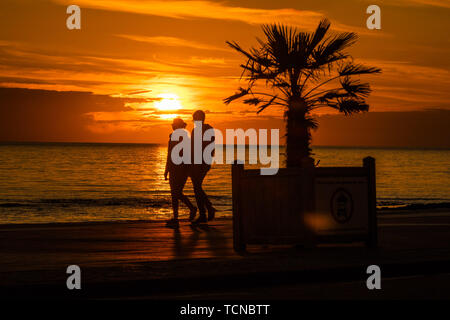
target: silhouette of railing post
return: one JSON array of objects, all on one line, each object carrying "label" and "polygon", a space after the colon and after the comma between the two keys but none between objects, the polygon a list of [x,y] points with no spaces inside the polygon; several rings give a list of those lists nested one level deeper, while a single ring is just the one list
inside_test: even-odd
[{"label": "silhouette of railing post", "polygon": [[240,252],[245,251],[246,245],[242,238],[243,234],[242,229],[243,225],[241,208],[241,203],[240,198],[242,194],[240,189],[241,179],[244,169],[244,164],[236,160],[232,166],[232,196],[233,218],[233,247],[236,252]]},{"label": "silhouette of railing post", "polygon": [[363,166],[367,169],[368,185],[368,198],[369,230],[369,234],[367,242],[367,245],[372,248],[377,247],[378,237],[378,232],[376,212],[376,188],[375,163],[375,159],[371,157],[367,157],[363,159]]}]

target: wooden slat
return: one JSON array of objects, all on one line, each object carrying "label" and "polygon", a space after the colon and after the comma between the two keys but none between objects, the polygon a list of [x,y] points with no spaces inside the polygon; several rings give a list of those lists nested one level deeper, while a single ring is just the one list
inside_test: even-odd
[{"label": "wooden slat", "polygon": [[369,224],[369,234],[367,243],[369,247],[376,247],[377,245],[378,239],[376,211],[376,188],[375,165],[375,159],[371,157],[366,157],[363,161],[364,169],[368,170],[367,171],[368,181],[368,206],[369,220],[368,218]]},{"label": "wooden slat", "polygon": [[241,195],[240,184],[241,186],[241,176],[244,170],[243,164],[236,163],[232,165],[232,202],[233,208],[233,246],[235,251],[240,251],[245,250],[245,244],[242,238],[243,234],[242,214]]}]

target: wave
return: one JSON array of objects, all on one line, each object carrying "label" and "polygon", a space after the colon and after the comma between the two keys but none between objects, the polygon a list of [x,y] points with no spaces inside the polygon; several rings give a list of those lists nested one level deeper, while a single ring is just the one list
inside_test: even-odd
[{"label": "wave", "polygon": [[404,210],[419,210],[425,209],[450,208],[450,199],[446,198],[442,198],[432,197],[428,198],[424,197],[407,197],[403,198],[377,198],[377,210],[398,210],[396,209]]},{"label": "wave", "polygon": [[[149,209],[153,208],[157,209],[161,208],[166,209],[170,209],[171,203],[171,198],[169,193],[161,193],[142,196],[93,198],[88,197],[66,198],[30,199],[0,199],[0,210],[3,212],[14,212],[18,213],[23,212],[41,212],[47,210],[52,211],[56,209],[73,209],[78,211],[90,208],[112,208]],[[377,198],[377,209],[380,211],[385,211],[406,210],[410,211],[432,209],[450,209],[450,200],[441,198]],[[218,195],[210,194],[209,196],[212,202],[224,209],[231,212],[232,202],[231,195]],[[192,194],[187,194],[193,201],[195,196]]]},{"label": "wave", "polygon": [[[78,207],[93,207],[116,206],[121,206],[137,208],[142,208],[155,207],[153,208],[165,207],[171,204],[171,200],[170,196],[163,196],[159,197],[135,197],[113,198],[74,198],[52,199],[21,200],[10,201],[12,200],[4,200],[0,202],[0,208],[34,208],[46,206],[65,207],[77,206]],[[209,197],[213,200],[230,200],[231,204],[231,198],[224,196],[218,196],[210,195]]]},{"label": "wave", "polygon": [[5,202],[0,203],[0,207],[6,208],[21,207],[30,207],[53,206],[67,207],[68,206],[90,206],[94,207],[99,206],[120,206],[143,207],[161,207],[170,203],[170,199],[166,198],[137,198],[132,197],[128,198],[100,198],[96,199],[90,198],[79,198],[57,199],[21,200],[23,201]]},{"label": "wave", "polygon": [[382,211],[385,210],[405,210],[412,211],[416,210],[437,209],[450,209],[450,202],[435,202],[433,203],[416,203],[404,204],[398,205],[400,204],[390,205],[378,205],[377,203],[377,209]]}]

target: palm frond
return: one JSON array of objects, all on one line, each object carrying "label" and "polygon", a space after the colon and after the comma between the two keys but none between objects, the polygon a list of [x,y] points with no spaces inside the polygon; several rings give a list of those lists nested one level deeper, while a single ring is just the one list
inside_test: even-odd
[{"label": "palm frond", "polygon": [[346,32],[344,33],[340,33],[336,35],[331,37],[321,46],[322,48],[321,52],[325,55],[332,55],[343,50],[348,47],[352,45],[357,41],[358,37],[356,33],[350,32]]},{"label": "palm frond", "polygon": [[350,97],[348,93],[347,92],[343,92],[338,89],[333,89],[335,90],[328,90],[324,93],[315,98],[310,100],[310,104],[317,104],[315,103],[323,104],[327,104],[331,102],[333,100],[340,98]]},{"label": "palm frond", "polygon": [[228,97],[223,100],[225,104],[229,104],[233,101],[242,97],[248,94],[250,89],[243,89],[241,86],[235,94]]},{"label": "palm frond", "polygon": [[312,37],[308,47],[309,53],[309,55],[324,38],[326,34],[330,27],[330,23],[328,19],[325,19],[321,20]]},{"label": "palm frond", "polygon": [[268,25],[263,25],[262,29],[267,39],[267,44],[265,48],[265,51],[272,61],[274,61],[274,66],[276,67],[277,71],[281,73],[286,71],[292,65],[291,60],[291,53],[295,44],[295,39],[297,32],[296,28],[291,28],[287,26],[279,24],[272,24]]},{"label": "palm frond", "polygon": [[246,56],[249,60],[254,60],[254,57],[248,52],[243,49],[242,48],[238,43],[234,42],[226,41],[226,45],[227,44],[232,48]]},{"label": "palm frond", "polygon": [[244,104],[255,105],[255,106],[261,103],[262,102],[264,101],[258,98],[251,98],[249,99],[245,99],[243,102]]},{"label": "palm frond", "polygon": [[344,49],[350,46],[356,42],[358,38],[357,33],[341,33],[330,37],[319,45],[311,54],[314,60],[310,67],[310,68],[315,69],[325,66],[329,68],[331,67],[333,62],[341,61],[348,58],[347,54],[343,52]]},{"label": "palm frond", "polygon": [[278,96],[273,96],[271,100],[270,100],[266,103],[258,108],[257,113],[258,114],[268,107],[274,102],[277,97]]},{"label": "palm frond", "polygon": [[369,110],[369,105],[365,103],[365,101],[354,99],[338,99],[338,101],[336,105],[336,109],[340,112],[344,113],[345,115],[349,115],[361,112],[365,112]]},{"label": "palm frond", "polygon": [[349,79],[351,78],[347,76],[343,78],[342,78],[340,82],[343,88],[349,96],[360,99],[362,99],[368,96],[369,96],[370,92],[371,92],[370,85],[367,83],[362,83],[361,84],[359,80],[355,80]]},{"label": "palm frond", "polygon": [[381,69],[380,68],[365,66],[361,64],[354,64],[351,62],[339,67],[338,71],[339,75],[344,76],[357,75],[366,74],[370,74],[381,73]]}]

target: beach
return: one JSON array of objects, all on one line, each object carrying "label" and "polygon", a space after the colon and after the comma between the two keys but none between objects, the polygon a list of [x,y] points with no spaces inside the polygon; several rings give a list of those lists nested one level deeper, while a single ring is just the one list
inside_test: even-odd
[{"label": "beach", "polygon": [[[379,246],[375,249],[370,249],[359,243],[340,245],[332,244],[309,248],[286,246],[250,246],[245,254],[236,254],[232,248],[232,223],[230,219],[220,219],[205,225],[194,226],[183,220],[178,230],[165,227],[163,222],[149,221],[0,225],[0,254],[2,258],[0,269],[0,295],[5,298],[118,298],[167,299],[185,297],[197,299],[232,298],[300,299],[343,298],[450,298],[448,291],[450,259],[450,211],[446,209],[432,210],[378,214]],[[378,264],[391,290],[381,290],[376,294],[370,292],[365,285],[367,265]],[[70,265],[78,265],[81,269],[83,289],[71,291],[66,288],[66,268]],[[433,290],[427,290],[432,285]]]}]

